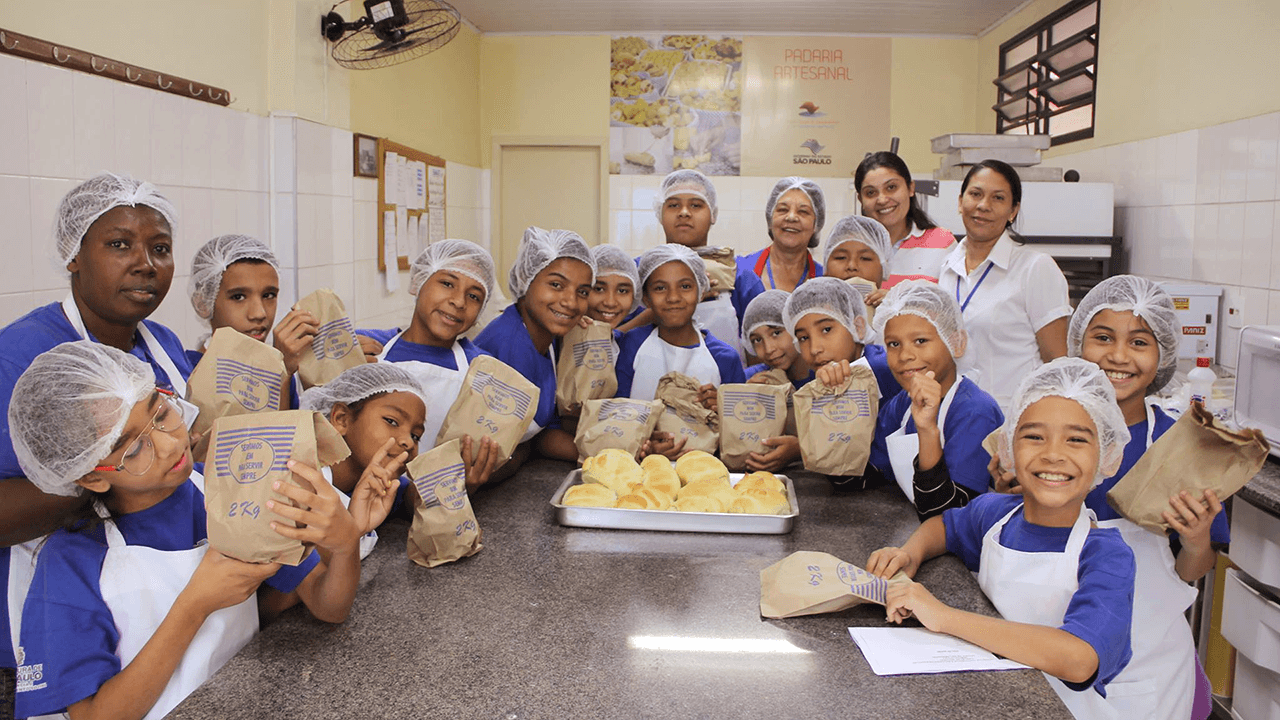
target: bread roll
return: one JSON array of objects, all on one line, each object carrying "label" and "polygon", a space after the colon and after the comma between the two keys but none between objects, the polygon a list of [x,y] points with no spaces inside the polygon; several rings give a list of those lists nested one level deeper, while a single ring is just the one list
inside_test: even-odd
[{"label": "bread roll", "polygon": [[656,492],[664,495],[670,499],[674,499],[681,488],[681,486],[678,478],[673,471],[668,475],[663,475],[657,474],[647,477],[642,486]]},{"label": "bread roll", "polygon": [[599,484],[590,483],[586,484],[575,485],[567,489],[562,499],[562,505],[569,506],[596,507],[615,507],[617,503],[617,496],[611,489]]},{"label": "bread roll", "polygon": [[651,509],[648,500],[640,495],[633,494],[629,494],[618,498],[617,507],[621,509]]},{"label": "bread roll", "polygon": [[683,487],[677,495],[677,500],[694,497],[701,497],[714,498],[722,509],[716,512],[724,512],[739,495],[728,485],[717,480],[697,480]]},{"label": "bread roll", "polygon": [[677,500],[675,504],[676,509],[685,512],[724,512],[724,507],[716,498],[707,496],[695,496]]},{"label": "bread roll", "polygon": [[675,468],[678,476],[682,484],[686,485],[696,480],[716,480],[729,484],[729,471],[721,461],[708,453],[701,451],[690,451],[677,460]]},{"label": "bread roll", "polygon": [[735,489],[742,491],[753,489],[771,490],[785,494],[785,484],[770,472],[758,471],[749,474],[745,476],[735,485]]},{"label": "bread roll", "polygon": [[582,474],[584,483],[593,483],[604,485],[618,495],[627,495],[631,484],[643,482],[644,477],[640,466],[630,454],[621,449],[607,449],[584,461]]},{"label": "bread roll", "polygon": [[664,493],[656,491],[647,487],[642,487],[633,493],[634,494],[643,498],[648,502],[649,509],[666,510],[670,508],[672,503],[672,498]]},{"label": "bread roll", "polygon": [[790,503],[784,494],[772,490],[750,489],[741,492],[740,498],[749,500],[755,503],[760,514],[783,515],[790,512]]}]

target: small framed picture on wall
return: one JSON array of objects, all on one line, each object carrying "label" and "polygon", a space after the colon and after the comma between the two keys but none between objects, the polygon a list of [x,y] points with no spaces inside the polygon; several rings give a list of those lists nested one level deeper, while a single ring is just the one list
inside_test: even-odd
[{"label": "small framed picture on wall", "polygon": [[378,178],[377,155],[377,138],[360,134],[353,134],[353,176],[374,178]]}]

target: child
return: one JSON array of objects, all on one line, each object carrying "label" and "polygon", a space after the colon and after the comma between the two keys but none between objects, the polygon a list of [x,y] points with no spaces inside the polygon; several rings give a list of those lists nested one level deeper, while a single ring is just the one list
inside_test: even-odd
[{"label": "child", "polygon": [[[351,493],[368,470],[387,482],[398,480],[383,466],[402,467],[417,456],[427,413],[428,396],[411,373],[397,364],[381,362],[350,367],[328,383],[308,389],[301,398],[301,409],[322,413],[343,437],[352,453],[334,466],[319,469],[321,474],[337,489],[344,504],[349,506]],[[403,494],[410,478],[400,475],[391,514],[403,506]],[[361,539],[361,558],[367,557],[377,542],[377,532],[370,532]],[[464,461],[470,458],[470,453],[463,453]]]},{"label": "child", "polygon": [[[487,352],[461,336],[470,330],[487,305],[497,281],[492,258],[486,250],[472,242],[458,239],[445,239],[436,242],[421,251],[411,264],[408,292],[416,297],[414,313],[407,330],[364,330],[358,331],[384,344],[378,356],[380,361],[396,364],[413,375],[428,403],[418,452],[432,449],[446,414],[458,396],[471,361]],[[497,444],[485,436],[481,441],[474,462],[468,463],[475,489],[488,480],[493,467],[504,459],[497,457]],[[463,438],[464,460],[471,461],[470,438]]]},{"label": "child", "polygon": [[[786,330],[783,319],[783,309],[790,294],[780,290],[767,290],[751,301],[744,316],[744,341],[750,352],[757,357],[763,358],[764,362],[746,369],[747,382],[766,382],[762,374],[770,370],[784,370],[794,389],[799,389],[814,378],[813,371],[800,355],[791,337]],[[748,470],[776,472],[800,457],[799,438],[793,435],[762,439],[762,444],[774,448],[767,454],[751,453],[746,462]]]},{"label": "child", "polygon": [[290,461],[288,465],[304,487],[283,483],[276,491],[301,506],[268,501],[262,510],[289,521],[271,525],[280,535],[316,544],[328,557],[321,562],[314,553],[296,567],[241,562],[208,548],[202,476],[193,473],[187,430],[169,394],[160,391],[148,365],[114,348],[81,340],[61,345],[38,357],[18,381],[8,413],[16,451],[28,478],[44,492],[61,495],[92,494],[93,507],[81,521],[50,535],[42,547],[22,616],[20,661],[33,680],[18,686],[16,710],[19,717],[68,712],[71,716],[161,718],[246,644],[258,628],[258,599],[266,607],[295,592],[318,620],[339,623],[348,616],[359,578],[358,538],[384,518],[394,496],[381,477],[368,472],[355,493],[350,512],[343,508],[337,493],[314,468]]},{"label": "child", "polygon": [[823,266],[816,263],[808,250],[818,246],[825,221],[825,198],[820,186],[810,179],[794,176],[780,179],[769,194],[765,208],[766,227],[771,244],[759,251],[736,259],[739,268],[748,269],[761,280],[763,287],[791,292],[806,281],[823,275]]},{"label": "child", "polygon": [[988,488],[990,455],[981,447],[984,438],[1005,420],[995,400],[970,380],[958,376],[955,358],[964,355],[966,340],[960,308],[945,290],[935,283],[923,280],[906,280],[889,291],[876,314],[873,327],[886,347],[888,364],[904,390],[888,402],[880,411],[869,462],[888,479],[895,480],[915,506],[922,521],[952,507],[961,507]]},{"label": "child", "polygon": [[945,229],[937,227],[917,202],[911,173],[905,162],[895,153],[881,151],[869,154],[855,170],[854,182],[863,214],[884,225],[892,243],[883,288],[888,289],[905,279],[925,279],[937,282],[946,258],[956,243],[954,236]]},{"label": "child", "polygon": [[[783,317],[787,332],[791,335],[801,357],[815,372],[817,378],[830,386],[838,385],[848,378],[851,364],[861,364],[872,370],[876,377],[882,404],[901,389],[882,354],[864,358],[863,350],[871,332],[867,325],[866,306],[857,290],[840,280],[824,276],[804,284],[791,294],[784,308]],[[822,367],[830,365],[824,372]]]},{"label": "child", "polygon": [[1099,365],[1110,380],[1130,434],[1119,469],[1088,494],[1084,503],[1097,515],[1099,527],[1116,527],[1135,554],[1137,573],[1131,641],[1134,655],[1132,666],[1119,676],[1121,681],[1149,679],[1146,693],[1120,697],[1127,718],[1204,718],[1211,710],[1206,677],[1199,665],[1189,627],[1183,614],[1198,595],[1192,584],[1215,566],[1218,547],[1229,543],[1229,527],[1220,502],[1211,490],[1198,499],[1185,493],[1172,497],[1164,518],[1176,533],[1169,539],[1150,533],[1120,516],[1106,500],[1106,493],[1125,475],[1151,444],[1173,425],[1174,421],[1144,398],[1157,392],[1174,376],[1180,328],[1172,300],[1157,284],[1139,277],[1124,275],[1104,280],[1087,294],[1071,318],[1068,333],[1068,352]]},{"label": "child", "polygon": [[[214,330],[227,326],[264,343],[269,341],[283,354],[286,371],[292,380],[286,383],[284,396],[290,400],[282,406],[296,408],[301,389],[296,374],[302,353],[311,343],[318,329],[318,320],[306,310],[293,309],[271,330],[276,315],[279,291],[278,262],[270,248],[254,238],[242,235],[224,235],[208,241],[196,253],[192,261],[190,280],[190,299],[197,316]],[[203,358],[206,336],[201,342],[201,349],[186,351],[193,367]]]},{"label": "child", "polygon": [[[665,243],[682,245],[695,250],[707,247],[709,231],[717,218],[716,193],[710,179],[695,170],[677,170],[664,178],[655,201],[655,212],[665,234]],[[741,323],[747,306],[754,297],[764,291],[761,281],[750,269],[738,266],[735,271],[734,288],[730,293],[720,292],[708,286],[694,316],[709,333],[726,342],[737,343],[741,330]],[[653,322],[651,313],[644,312],[631,319],[621,328],[624,332]]]},{"label": "child", "polygon": [[887,290],[881,287],[892,248],[888,233],[881,224],[869,218],[855,215],[843,218],[836,225],[828,238],[824,257],[825,275],[846,281],[856,277],[872,282],[877,288],[863,299],[870,308],[878,307]]},{"label": "child", "polygon": [[595,262],[588,246],[579,235],[567,230],[547,230],[531,227],[526,230],[509,275],[508,286],[515,301],[476,338],[476,344],[519,372],[540,388],[540,396],[535,417],[522,442],[536,438],[535,447],[541,455],[554,459],[576,461],[578,456],[573,436],[562,428],[555,409],[556,362],[552,352],[553,341],[565,335],[586,312],[595,274]]},{"label": "child", "polygon": [[1063,357],[1038,368],[1021,383],[999,438],[1000,453],[1006,466],[1015,467],[1023,497],[985,492],[967,505],[926,520],[902,548],[890,547],[875,551],[867,561],[868,571],[887,579],[899,570],[913,578],[923,562],[946,552],[956,553],[977,576],[979,584],[1004,619],[988,617],[948,607],[915,582],[891,585],[887,594],[887,618],[896,624],[913,615],[929,630],[950,634],[1040,670],[1077,719],[1124,717],[1115,701],[1122,688],[1111,685],[1130,658],[1129,638],[1135,568],[1133,554],[1115,529],[1091,528],[1092,514],[1083,503],[1088,491],[1118,466],[1128,434],[1108,378],[1091,362]]},{"label": "child", "polygon": [[594,320],[607,323],[614,329],[612,342],[615,360],[618,356],[618,341],[622,333],[617,330],[631,313],[638,301],[637,290],[640,284],[636,262],[622,249],[614,245],[602,244],[590,248],[597,265],[596,279],[589,300],[587,316]]}]

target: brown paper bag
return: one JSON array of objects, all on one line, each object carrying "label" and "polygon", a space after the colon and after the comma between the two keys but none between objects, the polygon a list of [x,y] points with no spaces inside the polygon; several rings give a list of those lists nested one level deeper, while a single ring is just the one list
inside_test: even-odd
[{"label": "brown paper bag", "polygon": [[465,469],[460,453],[460,440],[452,439],[419,456],[409,463],[406,470],[413,483],[406,491],[414,511],[407,541],[407,551],[410,561],[425,567],[433,567],[473,555],[483,549],[480,530],[465,487]]},{"label": "brown paper bag", "polygon": [[864,603],[884,604],[888,585],[909,580],[900,572],[888,581],[827,553],[808,551],[798,551],[761,571],[760,615],[767,618],[781,618],[835,612]]},{"label": "brown paper bag", "polygon": [[576,324],[564,337],[557,367],[556,405],[561,415],[568,415],[572,406],[580,406],[586,400],[613,397],[617,390],[617,383],[612,345],[612,329],[607,323],[592,321],[587,329]]},{"label": "brown paper bag", "polygon": [[487,435],[497,443],[504,459],[510,457],[535,416],[540,396],[540,389],[511,367],[491,356],[480,356],[471,362],[463,381],[463,387],[444,419],[435,441],[437,445],[466,436],[473,438],[473,453],[478,452],[478,440]]},{"label": "brown paper bag", "polygon": [[786,402],[787,408],[787,416],[784,428],[783,435],[797,437],[798,435],[797,423],[794,408],[794,393],[795,389],[785,370],[779,369],[770,369],[756,374],[757,382],[764,380],[764,384],[775,385],[782,385],[789,389]]},{"label": "brown paper bag", "polygon": [[1169,508],[1169,497],[1186,490],[1194,501],[1200,501],[1205,490],[1212,489],[1221,501],[1240,490],[1261,468],[1271,448],[1260,430],[1248,428],[1236,433],[1227,429],[1198,404],[1193,403],[1190,409],[1152,445],[1107,494],[1108,503],[1121,515],[1151,532],[1163,535],[1170,529],[1160,515]]},{"label": "brown paper bag", "polygon": [[295,307],[310,312],[319,321],[319,328],[309,348],[304,350],[299,361],[298,375],[304,389],[327,383],[346,369],[364,364],[366,360],[354,332],[354,327],[340,298],[332,290],[320,289],[300,300]]},{"label": "brown paper bag", "polygon": [[291,459],[318,469],[332,465],[346,458],[350,452],[342,437],[320,413],[294,410],[221,417],[214,422],[210,442],[211,456],[205,467],[205,489],[209,543],[211,547],[227,555],[246,562],[275,562],[296,566],[309,555],[311,547],[273,531],[269,524],[289,522],[266,508],[267,501],[293,503],[289,499],[271,488],[276,481],[287,482],[311,490],[304,482],[299,482],[285,464]]},{"label": "brown paper bag", "polygon": [[[845,280],[846,284],[851,286],[858,290],[861,297],[865,302],[866,298],[873,292],[878,289],[875,283],[860,277],[855,276]],[[866,321],[867,327],[871,327],[876,308],[866,304],[867,316]]]},{"label": "brown paper bag", "polygon": [[665,408],[659,417],[655,431],[671,433],[677,443],[682,439],[686,440],[683,451],[701,450],[712,454],[716,453],[720,440],[719,418],[716,412],[705,408],[698,400],[699,381],[691,377],[674,371],[660,377],[654,398],[664,403]]},{"label": "brown paper bag", "polygon": [[865,469],[875,429],[879,403],[875,376],[871,370],[861,365],[853,365],[851,377],[839,386],[829,388],[816,379],[795,392],[794,401],[803,465],[808,470],[832,476],[861,476]]},{"label": "brown paper bag", "polygon": [[208,446],[208,432],[217,417],[277,411],[281,409],[281,395],[287,376],[282,354],[275,348],[228,327],[223,327],[215,331],[206,345],[205,353],[188,380],[188,399],[201,410],[190,431],[202,435],[193,453],[196,461],[204,462]]},{"label": "brown paper bag", "polygon": [[713,281],[711,287],[718,293],[734,290],[737,268],[734,249],[727,247],[703,247],[694,249],[704,260],[709,281]]},{"label": "brown paper bag", "polygon": [[717,396],[720,419],[720,456],[723,463],[732,471],[744,470],[749,454],[753,452],[764,454],[771,450],[763,444],[763,440],[784,435],[786,416],[786,401],[792,386],[729,383],[718,387]]},{"label": "brown paper bag", "polygon": [[645,401],[623,398],[584,401],[575,439],[579,454],[579,463],[607,449],[617,448],[636,456],[642,445],[652,434],[665,405],[660,401]]}]

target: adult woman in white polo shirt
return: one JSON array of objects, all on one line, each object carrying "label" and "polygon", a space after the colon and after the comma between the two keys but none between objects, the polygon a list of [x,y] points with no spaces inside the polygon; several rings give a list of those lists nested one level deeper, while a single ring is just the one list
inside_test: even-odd
[{"label": "adult woman in white polo shirt", "polygon": [[1003,161],[987,160],[972,167],[962,183],[958,207],[967,234],[944,261],[939,284],[954,293],[961,306],[969,341],[968,349],[958,363],[960,371],[993,396],[1007,412],[1008,403],[1021,380],[1039,365],[1067,354],[1066,335],[1071,310],[1066,279],[1051,257],[1022,245],[1010,228],[1020,209],[1021,183],[1016,171]]}]

